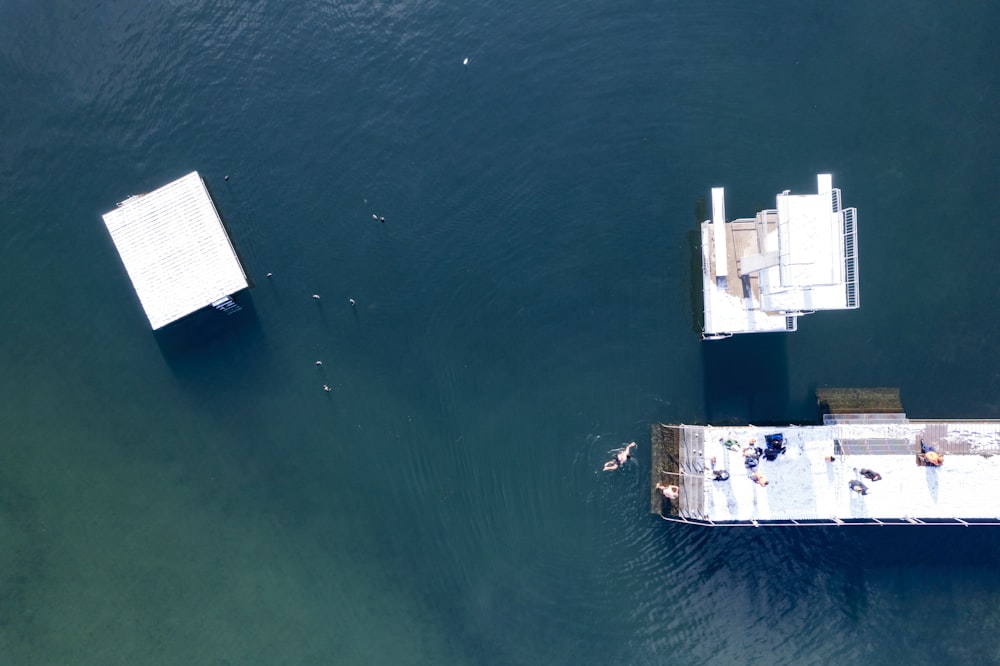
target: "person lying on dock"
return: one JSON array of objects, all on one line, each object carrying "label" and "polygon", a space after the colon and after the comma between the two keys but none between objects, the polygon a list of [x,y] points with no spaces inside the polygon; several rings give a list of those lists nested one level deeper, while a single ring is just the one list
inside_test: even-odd
[{"label": "person lying on dock", "polygon": [[604,464],[603,471],[613,471],[618,469],[624,465],[631,457],[631,450],[638,445],[633,441],[623,448],[616,451],[613,458]]},{"label": "person lying on dock", "polygon": [[941,466],[943,463],[943,455],[935,451],[929,451],[926,453],[920,455],[926,465],[937,467]]},{"label": "person lying on dock", "polygon": [[713,456],[710,461],[714,481],[725,481],[730,478],[730,474],[727,470],[721,469],[716,469],[716,458]]},{"label": "person lying on dock", "polygon": [[757,449],[748,447],[743,449],[742,453],[744,460],[745,467],[752,470],[757,466],[760,455]]},{"label": "person lying on dock", "polygon": [[865,468],[860,469],[860,475],[872,481],[878,481],[882,479],[881,474],[875,471]]},{"label": "person lying on dock", "polygon": [[769,483],[768,479],[763,473],[757,472],[753,472],[748,476],[752,481],[762,487],[766,487]]},{"label": "person lying on dock", "polygon": [[665,498],[671,500],[679,498],[679,487],[675,485],[666,485],[661,482],[656,485],[656,489],[660,491]]},{"label": "person lying on dock", "polygon": [[858,493],[862,495],[866,495],[869,489],[861,482],[857,480],[851,480],[849,483],[849,488],[853,491]]},{"label": "person lying on dock", "polygon": [[936,467],[941,466],[943,462],[943,454],[939,453],[935,447],[926,445],[922,438],[920,442],[921,448],[921,453],[918,457],[924,462],[924,464]]}]

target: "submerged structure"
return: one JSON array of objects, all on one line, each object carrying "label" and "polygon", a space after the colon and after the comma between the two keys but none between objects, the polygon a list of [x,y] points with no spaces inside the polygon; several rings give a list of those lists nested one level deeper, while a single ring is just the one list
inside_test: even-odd
[{"label": "submerged structure", "polygon": [[118,204],[117,208],[103,215],[103,219],[124,265],[151,326],[154,331],[209,305],[229,314],[240,309],[230,296],[248,286],[247,278],[203,181],[196,171],[151,192],[133,196]]},{"label": "submerged structure", "polygon": [[770,427],[654,424],[652,431],[651,511],[670,521],[711,526],[763,525],[928,524],[1000,524],[1000,421],[914,420],[906,418],[895,389],[827,389],[816,392],[825,412],[822,425]]},{"label": "submerged structure", "polygon": [[776,209],[758,211],[755,218],[726,219],[724,187],[712,188],[712,219],[701,224],[702,267],[704,306],[703,339],[721,339],[737,334],[796,330],[798,317],[819,310],[855,309],[859,307],[857,246],[856,235],[857,212],[855,208],[842,208],[840,190],[832,187],[831,174],[818,174],[816,194],[792,194],[788,189],[776,196]]}]

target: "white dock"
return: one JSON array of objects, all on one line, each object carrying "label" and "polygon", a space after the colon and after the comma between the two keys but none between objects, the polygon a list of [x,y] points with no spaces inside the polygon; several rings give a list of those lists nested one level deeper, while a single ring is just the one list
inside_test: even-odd
[{"label": "white dock", "polygon": [[102,216],[151,326],[155,330],[205,307],[212,305],[222,310],[239,309],[228,297],[248,286],[247,279],[203,181],[197,172],[191,173],[152,192],[130,197]]},{"label": "white dock", "polygon": [[818,174],[816,194],[792,194],[787,190],[776,196],[776,208],[758,212],[755,218],[725,220],[725,197],[723,188],[712,188],[712,219],[704,222],[701,229],[702,247],[704,311],[703,337],[707,339],[725,338],[734,334],[796,330],[798,317],[819,310],[852,309],[859,307],[856,229],[857,212],[854,208],[842,209],[840,191],[833,187],[831,174]]},{"label": "white dock", "polygon": [[[654,481],[680,486],[680,498],[660,513],[668,520],[709,525],[953,523],[1000,523],[1000,421],[909,421],[903,415],[897,422],[774,427],[656,426],[673,432],[668,435],[676,447],[676,459],[654,471]],[[770,462],[762,456],[756,468],[769,480],[765,488],[750,479],[741,450],[754,438],[758,447],[765,448],[765,435],[782,433],[787,451]],[[921,439],[945,455],[941,467],[923,465],[918,456]],[[859,476],[859,471],[866,468],[882,474],[881,480],[873,481]],[[852,490],[848,484],[859,479],[868,489],[865,496]],[[713,469],[729,471],[730,478],[722,482],[713,478]],[[725,442],[736,442],[735,450],[726,447]]]}]

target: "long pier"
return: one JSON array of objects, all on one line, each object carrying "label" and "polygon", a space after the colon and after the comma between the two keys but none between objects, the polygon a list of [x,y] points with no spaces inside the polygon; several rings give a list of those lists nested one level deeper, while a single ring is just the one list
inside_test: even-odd
[{"label": "long pier", "polygon": [[[705,525],[1000,524],[1000,420],[912,420],[905,417],[895,389],[836,389],[818,392],[818,400],[825,410],[823,425],[770,427],[655,424],[652,429],[651,511],[669,521]],[[759,456],[752,468],[747,467],[745,453],[766,448],[766,438],[781,435],[783,453]],[[941,466],[929,465],[921,447],[944,455]],[[658,484],[678,486],[678,498],[668,498],[656,488]],[[766,486],[755,482],[751,475],[756,472],[767,478]],[[864,469],[880,475],[877,481],[864,476]],[[715,480],[715,471],[728,473],[727,480]]]}]

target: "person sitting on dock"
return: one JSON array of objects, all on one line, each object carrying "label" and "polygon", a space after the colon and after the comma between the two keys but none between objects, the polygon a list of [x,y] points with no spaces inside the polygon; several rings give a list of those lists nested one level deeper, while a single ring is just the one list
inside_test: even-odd
[{"label": "person sitting on dock", "polygon": [[860,475],[874,482],[882,479],[881,474],[875,471],[863,467],[860,471]]},{"label": "person sitting on dock", "polygon": [[716,469],[716,458],[713,456],[710,461],[714,481],[725,481],[730,478],[730,474],[727,470],[721,469]]},{"label": "person sitting on dock", "polygon": [[742,453],[744,460],[745,467],[751,470],[757,466],[759,459],[759,454],[755,448],[748,447],[743,449]]},{"label": "person sitting on dock", "polygon": [[862,495],[867,495],[868,489],[863,483],[858,480],[851,480],[849,483],[849,488],[853,491],[858,493]]},{"label": "person sitting on dock", "polygon": [[679,487],[675,485],[666,485],[661,482],[656,484],[656,489],[661,492],[664,498],[671,500],[679,499]]},{"label": "person sitting on dock", "polygon": [[624,465],[631,457],[631,450],[638,445],[633,441],[621,449],[616,451],[613,458],[604,464],[603,471],[613,471],[618,469]]}]

